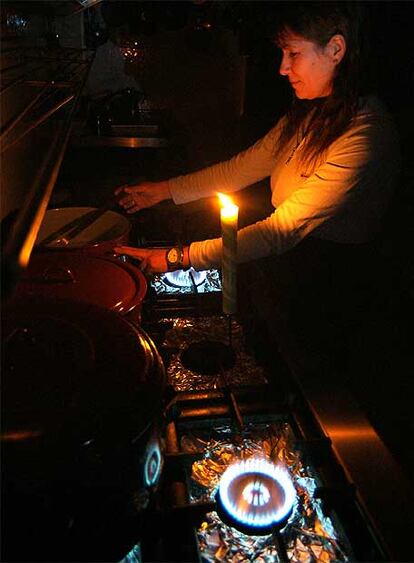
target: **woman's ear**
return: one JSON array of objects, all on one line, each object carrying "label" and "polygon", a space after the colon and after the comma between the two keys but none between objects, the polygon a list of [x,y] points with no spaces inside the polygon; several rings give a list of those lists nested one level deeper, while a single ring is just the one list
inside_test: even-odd
[{"label": "woman's ear", "polygon": [[327,45],[328,49],[328,53],[330,54],[332,61],[335,65],[339,64],[343,58],[346,52],[346,41],[343,35],[339,34],[336,34],[332,36]]}]

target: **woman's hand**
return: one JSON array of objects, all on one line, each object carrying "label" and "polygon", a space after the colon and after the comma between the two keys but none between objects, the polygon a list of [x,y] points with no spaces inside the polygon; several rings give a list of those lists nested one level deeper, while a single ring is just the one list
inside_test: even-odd
[{"label": "woman's hand", "polygon": [[[140,261],[139,269],[145,273],[150,274],[163,273],[169,271],[166,256],[168,248],[138,248],[127,246],[119,246],[114,248],[114,254],[126,255]],[[191,266],[189,254],[189,246],[185,246],[183,249],[183,268],[187,269]]]},{"label": "woman's hand", "polygon": [[114,248],[115,255],[116,254],[126,255],[140,261],[139,269],[145,273],[151,274],[168,272],[168,265],[166,259],[166,248],[137,248],[126,246],[120,246]]},{"label": "woman's hand", "polygon": [[158,182],[145,182],[132,186],[125,185],[119,187],[115,190],[115,194],[118,195],[122,194],[119,199],[119,204],[126,212],[130,214],[146,208],[154,206],[164,200],[171,199],[171,194],[168,187],[168,181],[162,181]]}]

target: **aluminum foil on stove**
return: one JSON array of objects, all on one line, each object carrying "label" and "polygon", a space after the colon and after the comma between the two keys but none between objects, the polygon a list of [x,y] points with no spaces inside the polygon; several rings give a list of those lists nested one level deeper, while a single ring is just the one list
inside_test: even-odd
[{"label": "aluminum foil on stove", "polygon": [[[285,422],[269,424],[251,425],[238,434],[229,426],[217,427],[213,430],[192,432],[181,436],[181,449],[186,452],[204,452],[204,458],[194,463],[192,469],[190,494],[192,502],[211,500],[215,496],[221,476],[229,465],[238,460],[256,456],[264,456],[276,463],[284,465],[289,472],[297,492],[297,502],[292,514],[282,532],[282,536],[290,561],[307,563],[345,561],[353,559],[352,551],[344,534],[332,520],[323,513],[321,503],[315,496],[318,480],[313,470],[302,462],[300,453],[294,447],[294,437],[290,426]],[[200,554],[204,562],[243,562],[248,561],[272,563],[278,561],[277,548],[272,536],[252,536],[246,535],[223,523],[216,512],[209,512],[197,532]]]},{"label": "aluminum foil on stove", "polygon": [[173,326],[166,334],[164,346],[177,350],[171,357],[167,370],[167,375],[169,382],[176,391],[206,390],[225,387],[228,383],[232,386],[255,385],[266,384],[266,380],[263,369],[257,365],[253,358],[246,353],[242,327],[234,320],[231,324],[231,331],[232,347],[236,355],[235,365],[223,374],[203,375],[186,368],[181,361],[181,354],[191,344],[207,340],[217,341],[225,344],[229,344],[229,326],[227,317],[212,317],[167,319]]}]

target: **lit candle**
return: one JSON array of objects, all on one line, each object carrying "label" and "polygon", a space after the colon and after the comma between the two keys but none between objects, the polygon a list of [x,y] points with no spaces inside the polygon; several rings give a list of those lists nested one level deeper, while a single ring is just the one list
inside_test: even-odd
[{"label": "lit candle", "polygon": [[237,238],[238,216],[238,208],[228,196],[218,193],[221,205],[221,211],[222,249],[222,283],[223,305],[223,312],[228,315],[235,314],[237,310]]}]

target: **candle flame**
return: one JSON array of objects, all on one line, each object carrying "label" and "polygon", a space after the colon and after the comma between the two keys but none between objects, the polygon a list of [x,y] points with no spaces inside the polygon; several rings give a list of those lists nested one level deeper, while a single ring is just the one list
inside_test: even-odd
[{"label": "candle flame", "polygon": [[227,220],[237,221],[238,213],[238,206],[234,204],[231,198],[226,195],[221,193],[217,193],[221,204],[221,218]]},{"label": "candle flame", "polygon": [[219,192],[217,194],[220,201],[221,206],[224,207],[233,206],[234,204],[234,203],[230,197],[226,195]]}]

